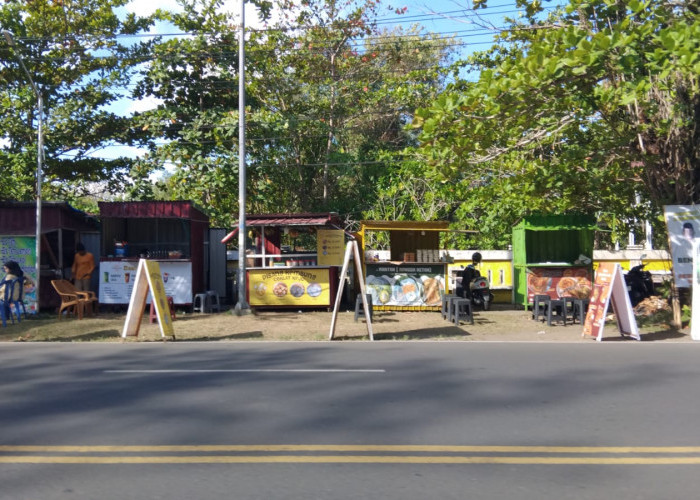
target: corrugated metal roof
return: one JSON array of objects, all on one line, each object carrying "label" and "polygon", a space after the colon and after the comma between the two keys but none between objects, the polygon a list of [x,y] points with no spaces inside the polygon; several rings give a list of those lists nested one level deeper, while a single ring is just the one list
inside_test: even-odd
[{"label": "corrugated metal roof", "polygon": [[180,218],[192,221],[208,222],[209,218],[206,214],[196,207],[192,201],[136,201],[134,202],[99,202],[100,216],[108,218]]},{"label": "corrugated metal roof", "polygon": [[[42,218],[41,229],[43,233],[60,229],[67,229],[76,231],[93,232],[99,231],[99,224],[95,218],[73,207],[65,202],[42,202]],[[35,234],[36,228],[36,202],[1,201],[0,206],[0,234],[11,236],[30,236]]]}]

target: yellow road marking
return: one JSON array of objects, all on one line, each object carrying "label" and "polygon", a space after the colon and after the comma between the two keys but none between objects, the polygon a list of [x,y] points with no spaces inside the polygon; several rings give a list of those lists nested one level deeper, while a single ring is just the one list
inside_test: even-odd
[{"label": "yellow road marking", "polygon": [[646,446],[608,447],[604,446],[598,447],[538,446],[499,446],[399,445],[156,445],[150,446],[130,445],[62,446],[0,445],[0,452],[89,453],[118,453],[123,452],[138,453],[161,452],[266,452],[311,451],[362,452],[421,452],[444,453],[550,453],[573,454],[636,454],[640,453],[655,454],[687,454],[700,453],[700,446],[650,447]]},{"label": "yellow road marking", "polygon": [[363,463],[408,464],[530,464],[553,465],[700,465],[700,457],[524,457],[502,456],[364,456],[352,455],[304,456],[280,455],[277,456],[107,456],[0,456],[0,463],[57,464],[202,464],[249,463],[343,463],[352,464]]}]

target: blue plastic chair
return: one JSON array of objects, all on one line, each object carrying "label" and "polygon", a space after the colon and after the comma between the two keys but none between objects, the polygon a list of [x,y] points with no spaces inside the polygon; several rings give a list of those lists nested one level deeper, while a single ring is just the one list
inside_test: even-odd
[{"label": "blue plastic chair", "polygon": [[13,284],[11,280],[4,280],[0,282],[0,286],[5,284],[5,288],[3,297],[0,297],[0,318],[3,327],[7,327],[6,322],[8,315],[12,320],[12,314],[10,308],[12,293],[13,289]]},{"label": "blue plastic chair", "polygon": [[[21,320],[21,316],[23,311],[25,319],[27,318],[26,308],[24,302],[24,277],[20,278],[13,279],[13,287],[18,287],[19,292],[17,300],[10,300],[11,306],[14,305],[17,318],[19,323]],[[14,293],[10,296],[14,295]]]}]

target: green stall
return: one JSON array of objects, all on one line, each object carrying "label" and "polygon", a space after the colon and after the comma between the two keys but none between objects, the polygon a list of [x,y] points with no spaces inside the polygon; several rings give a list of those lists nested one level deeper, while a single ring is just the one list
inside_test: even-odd
[{"label": "green stall", "polygon": [[526,307],[532,304],[534,295],[545,294],[554,299],[566,297],[588,298],[591,292],[593,277],[592,262],[596,220],[593,216],[578,214],[570,215],[533,215],[525,217],[513,229],[512,249],[513,253],[514,304]]}]

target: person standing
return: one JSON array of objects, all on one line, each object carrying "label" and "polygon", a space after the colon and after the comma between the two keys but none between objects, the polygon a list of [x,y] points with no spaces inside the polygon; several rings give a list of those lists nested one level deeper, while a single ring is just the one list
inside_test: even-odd
[{"label": "person standing", "polygon": [[78,243],[76,246],[76,252],[71,270],[76,289],[79,291],[90,291],[90,287],[91,275],[95,268],[95,263],[93,254],[87,251],[82,243]]}]

